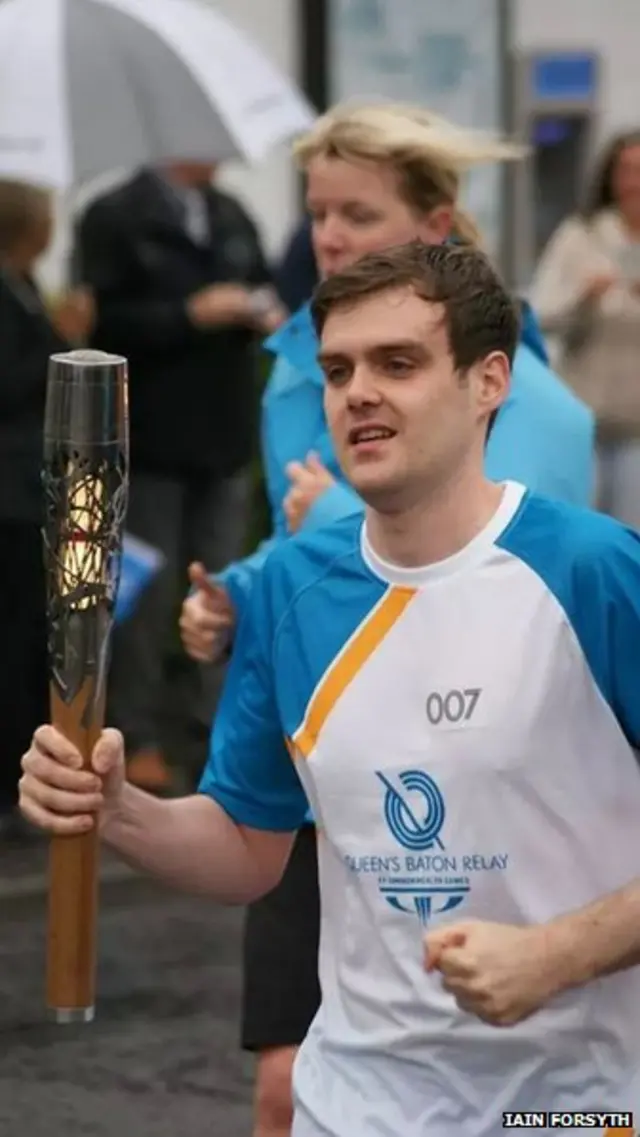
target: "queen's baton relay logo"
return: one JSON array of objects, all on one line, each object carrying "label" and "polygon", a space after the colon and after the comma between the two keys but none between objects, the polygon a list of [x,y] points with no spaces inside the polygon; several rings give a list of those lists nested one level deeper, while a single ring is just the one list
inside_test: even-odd
[{"label": "queen's baton relay logo", "polygon": [[[439,837],[445,818],[445,807],[443,797],[432,778],[424,772],[415,770],[402,773],[398,777],[399,786],[395,788],[388,777],[381,773],[377,775],[385,788],[384,805],[385,820],[396,841],[406,849],[420,851],[444,847]],[[416,800],[414,806],[409,795],[413,795]]]},{"label": "queen's baton relay logo", "polygon": [[345,860],[348,868],[356,874],[375,875],[381,896],[395,910],[416,916],[426,925],[433,916],[454,910],[464,903],[479,873],[507,871],[509,854],[503,852],[461,851],[446,848],[443,836],[447,812],[443,795],[434,779],[423,770],[413,769],[394,774],[377,771],[376,776],[380,782],[382,811],[388,831],[401,852],[381,855],[347,856]]}]

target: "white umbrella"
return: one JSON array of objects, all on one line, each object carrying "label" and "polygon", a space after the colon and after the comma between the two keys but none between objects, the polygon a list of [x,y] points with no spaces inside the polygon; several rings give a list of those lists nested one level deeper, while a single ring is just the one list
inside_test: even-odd
[{"label": "white umbrella", "polygon": [[308,127],[314,114],[297,89],[232,24],[199,0],[4,0],[0,5],[0,177],[14,177],[64,190],[110,172],[164,160],[260,160],[274,146]]}]

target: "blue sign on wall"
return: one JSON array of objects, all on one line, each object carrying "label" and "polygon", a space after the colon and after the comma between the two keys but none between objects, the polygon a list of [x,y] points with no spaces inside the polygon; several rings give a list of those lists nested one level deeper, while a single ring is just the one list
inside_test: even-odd
[{"label": "blue sign on wall", "polygon": [[533,96],[537,99],[559,100],[561,99],[590,101],[593,97],[597,87],[597,56],[593,53],[552,53],[537,56],[533,62],[532,75]]}]

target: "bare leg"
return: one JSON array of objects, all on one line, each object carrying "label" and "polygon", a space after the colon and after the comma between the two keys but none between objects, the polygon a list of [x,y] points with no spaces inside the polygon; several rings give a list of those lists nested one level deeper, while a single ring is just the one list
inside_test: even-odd
[{"label": "bare leg", "polygon": [[293,1118],[292,1085],[292,1071],[297,1051],[296,1047],[280,1047],[259,1052],[257,1064],[255,1099],[255,1116],[253,1137],[290,1137]]}]

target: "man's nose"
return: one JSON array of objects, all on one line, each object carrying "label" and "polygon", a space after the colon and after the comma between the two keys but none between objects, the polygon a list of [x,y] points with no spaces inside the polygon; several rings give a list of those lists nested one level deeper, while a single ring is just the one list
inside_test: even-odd
[{"label": "man's nose", "polygon": [[348,386],[347,399],[349,406],[356,409],[365,405],[377,405],[380,401],[380,396],[375,383],[375,378],[368,367],[363,364],[354,369]]}]

